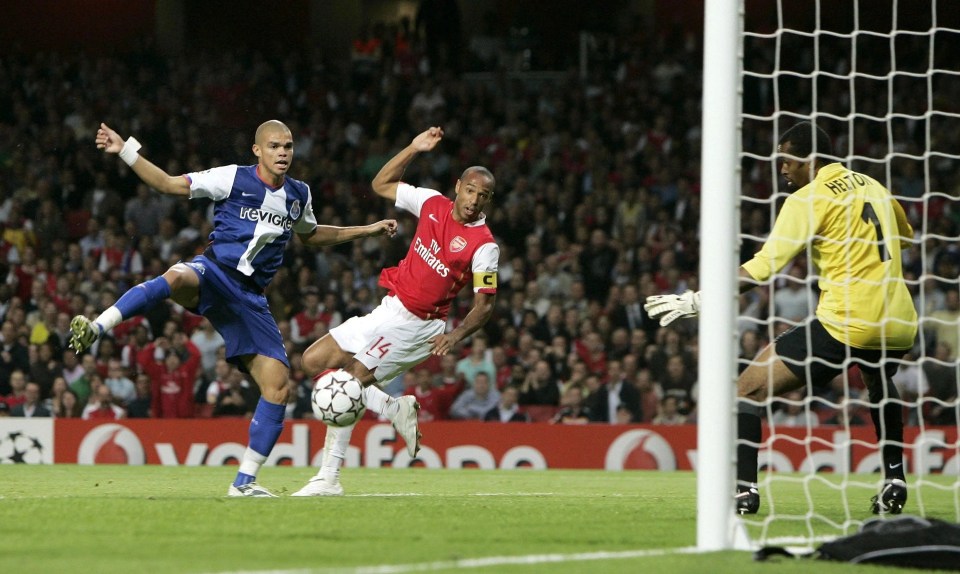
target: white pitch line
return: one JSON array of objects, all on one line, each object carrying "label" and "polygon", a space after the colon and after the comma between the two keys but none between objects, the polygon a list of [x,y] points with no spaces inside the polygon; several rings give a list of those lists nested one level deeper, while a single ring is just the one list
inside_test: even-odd
[{"label": "white pitch line", "polygon": [[423,496],[438,497],[462,497],[466,496],[487,497],[526,497],[549,496],[556,496],[560,493],[549,492],[517,493],[479,493],[457,494],[433,494],[409,492],[407,493],[370,493],[348,494],[344,496],[349,497],[419,497]]},{"label": "white pitch line", "polygon": [[[525,492],[521,493],[507,492],[474,493],[454,494],[426,493],[409,492],[404,493],[368,493],[346,494],[344,497],[421,497],[442,498],[446,497],[451,498],[476,497],[545,497],[549,496],[556,497],[582,497],[585,495],[571,494],[567,494],[556,492]],[[599,498],[640,498],[644,496],[642,493],[606,493]]]},{"label": "white pitch line", "polygon": [[490,567],[505,565],[533,565],[569,562],[627,559],[662,556],[670,554],[691,554],[700,552],[696,547],[684,547],[682,548],[637,550],[629,551],[600,551],[585,553],[559,554],[541,554],[514,556],[498,556],[406,564],[361,566],[350,568],[333,568],[249,571],[232,572],[222,574],[403,574],[413,572],[422,572]]}]

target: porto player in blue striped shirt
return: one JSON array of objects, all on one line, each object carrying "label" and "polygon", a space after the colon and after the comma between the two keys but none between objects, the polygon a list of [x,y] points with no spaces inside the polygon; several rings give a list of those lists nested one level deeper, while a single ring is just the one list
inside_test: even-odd
[{"label": "porto player in blue striped shirt", "polygon": [[256,483],[256,475],[270,453],[283,427],[289,369],[284,344],[263,292],[280,266],[286,245],[295,232],[307,246],[325,246],[365,237],[396,233],[396,221],[387,219],[367,226],[339,227],[318,225],[313,212],[310,186],[287,176],[294,154],[293,137],[287,126],[273,119],[258,126],[252,150],[258,161],[254,166],[231,165],[173,177],[138,154],[140,145],[133,137],[125,141],[112,129],[102,123],[95,139],[98,149],[117,154],[146,184],[164,194],[214,200],[214,227],[207,250],[190,261],[177,263],[162,275],[130,289],[93,321],[79,315],[71,321],[71,344],[79,353],[87,350],[100,337],[122,321],[140,314],[167,298],[208,318],[224,338],[227,359],[247,371],[258,385],[262,394],[250,425],[249,442],[234,483],[228,488],[228,496],[273,497],[272,493]]}]

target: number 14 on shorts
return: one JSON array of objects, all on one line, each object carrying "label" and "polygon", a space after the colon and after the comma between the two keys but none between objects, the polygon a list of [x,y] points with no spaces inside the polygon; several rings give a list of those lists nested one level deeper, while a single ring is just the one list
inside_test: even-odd
[{"label": "number 14 on shorts", "polygon": [[384,337],[380,336],[376,341],[374,341],[366,351],[367,356],[375,357],[379,359],[383,359],[390,349],[388,348],[393,344],[389,342],[384,342]]}]

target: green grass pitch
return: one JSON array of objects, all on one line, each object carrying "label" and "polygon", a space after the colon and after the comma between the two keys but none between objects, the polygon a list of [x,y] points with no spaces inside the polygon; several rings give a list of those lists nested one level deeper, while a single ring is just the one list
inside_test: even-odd
[{"label": "green grass pitch", "polygon": [[[5,465],[0,468],[0,572],[89,572],[93,573],[170,572],[400,573],[405,572],[542,572],[749,573],[864,572],[863,566],[791,561],[755,563],[748,552],[696,553],[676,552],[695,546],[696,502],[695,474],[684,472],[525,471],[345,469],[343,475],[347,496],[336,498],[229,499],[223,496],[235,469],[224,467]],[[310,468],[272,467],[261,472],[261,483],[283,495],[295,491],[311,474]],[[954,492],[924,489],[925,509],[943,508],[942,518],[954,518]],[[802,514],[808,506],[801,487],[777,493],[778,511]],[[869,490],[849,493],[854,514],[865,520]],[[842,509],[817,509],[841,521]],[[901,571],[874,567],[869,572]],[[829,498],[824,504],[843,506]]]}]

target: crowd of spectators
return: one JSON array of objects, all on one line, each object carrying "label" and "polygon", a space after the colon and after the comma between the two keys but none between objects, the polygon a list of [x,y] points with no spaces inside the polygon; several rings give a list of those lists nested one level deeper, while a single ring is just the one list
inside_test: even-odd
[{"label": "crowd of spectators", "polygon": [[[487,219],[502,249],[496,315],[452,356],[432,359],[388,385],[388,392],[416,394],[423,419],[684,424],[696,421],[698,337],[694,320],[661,328],[644,313],[641,302],[649,295],[699,288],[700,165],[701,44],[691,35],[629,31],[605,43],[584,80],[575,71],[533,81],[502,74],[474,78],[445,69],[430,70],[408,26],[377,26],[374,41],[364,31],[350,63],[330,63],[318,52],[288,52],[282,60],[249,48],[173,59],[148,51],[113,57],[58,53],[8,54],[0,65],[0,187],[0,414],[91,418],[249,416],[257,402],[257,386],[223,359],[223,342],[207,322],[172,303],[161,304],[142,317],[123,322],[81,357],[66,347],[71,315],[94,317],[129,288],[202,251],[211,228],[211,205],[203,200],[172,200],[145,187],[122,162],[98,152],[92,141],[100,120],[142,141],[144,155],[173,175],[231,163],[250,164],[253,129],[264,119],[281,118],[293,131],[297,155],[290,175],[310,183],[320,223],[353,226],[392,216],[400,220],[399,235],[311,250],[294,240],[267,294],[291,361],[289,418],[310,416],[309,381],[300,366],[302,350],[338,323],[371,310],[379,299],[378,272],[404,255],[416,222],[372,194],[369,182],[393,152],[426,126],[441,125],[446,133],[441,148],[411,165],[405,180],[447,192],[467,165],[487,165],[497,177],[497,191]],[[917,231],[930,234],[906,263],[923,322],[923,336],[897,379],[906,396],[956,400],[958,328],[958,178],[938,175],[936,202],[917,197],[908,211]],[[772,284],[741,296],[741,361],[748,361],[777,333],[807,316],[815,304],[807,262],[802,258]],[[771,162],[754,158],[744,162],[743,256],[750,257],[768,231],[778,196]],[[864,420],[856,405],[862,387],[855,369],[805,407],[803,396],[786,397],[774,423],[825,424],[831,417]],[[950,403],[925,402],[909,421],[953,423]],[[748,86],[744,104],[770,112],[763,86]],[[773,148],[769,129],[746,133],[744,147]],[[917,171],[895,167],[894,182],[910,189]],[[463,317],[472,300],[469,291],[458,297],[451,317]],[[759,46],[759,61],[772,57]]]}]

